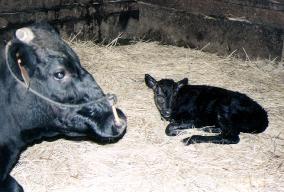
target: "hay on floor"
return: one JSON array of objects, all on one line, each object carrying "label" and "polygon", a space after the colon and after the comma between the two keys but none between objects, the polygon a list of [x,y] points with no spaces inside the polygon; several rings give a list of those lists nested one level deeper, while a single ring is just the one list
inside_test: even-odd
[{"label": "hay on floor", "polygon": [[[76,142],[61,140],[50,143],[45,142],[30,148],[23,154],[13,174],[28,192],[116,192],[120,191],[127,192],[185,192],[189,191],[196,192],[208,191],[225,192],[245,191],[252,192],[279,192],[284,190],[284,131],[283,127],[284,119],[284,103],[283,66],[272,61],[242,61],[229,57],[221,57],[196,50],[141,42],[132,45],[112,47],[99,46],[89,42],[71,43],[71,45],[80,57],[82,63],[93,75],[104,91],[117,94],[119,101],[119,106],[128,116],[128,132],[120,142],[112,145],[101,146],[91,142]],[[191,84],[206,84],[239,91],[247,94],[261,104],[269,112],[270,127],[263,133],[257,135],[247,134],[240,134],[240,143],[236,145],[228,145],[200,144],[184,147],[180,140],[195,134],[205,134],[197,130],[189,130],[177,137],[167,137],[164,133],[167,122],[162,122],[154,104],[153,94],[144,84],[144,73],[148,73],[157,78],[172,78],[176,80],[188,77]]]}]

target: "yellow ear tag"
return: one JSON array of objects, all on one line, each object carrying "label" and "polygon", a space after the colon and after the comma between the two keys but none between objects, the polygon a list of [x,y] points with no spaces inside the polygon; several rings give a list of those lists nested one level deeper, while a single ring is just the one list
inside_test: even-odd
[{"label": "yellow ear tag", "polygon": [[22,77],[26,85],[27,89],[29,88],[30,84],[30,78],[27,71],[23,65],[22,61],[19,57],[19,56],[18,52],[16,55],[17,59],[17,63],[19,67],[21,74]]}]

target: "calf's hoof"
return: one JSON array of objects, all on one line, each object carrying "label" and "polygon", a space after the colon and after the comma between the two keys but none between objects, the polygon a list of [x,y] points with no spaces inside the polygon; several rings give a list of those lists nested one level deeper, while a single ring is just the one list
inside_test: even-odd
[{"label": "calf's hoof", "polygon": [[191,137],[187,137],[187,138],[182,139],[182,143],[186,146],[193,144],[195,144],[195,142],[192,138],[191,140]]},{"label": "calf's hoof", "polygon": [[177,136],[178,135],[180,131],[177,129],[175,128],[177,127],[171,124],[170,124],[166,127],[165,132],[167,136]]}]

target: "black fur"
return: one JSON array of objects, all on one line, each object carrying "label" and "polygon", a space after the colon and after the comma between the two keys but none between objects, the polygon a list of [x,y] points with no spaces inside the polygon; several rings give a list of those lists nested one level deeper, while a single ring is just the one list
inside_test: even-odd
[{"label": "black fur", "polygon": [[[122,138],[126,131],[126,117],[120,109],[118,112],[122,122],[122,126],[117,126],[114,122],[114,118],[111,107],[107,99],[104,99],[88,105],[75,108],[60,107],[40,98],[29,91],[12,77],[5,60],[4,48],[2,46],[0,58],[0,106],[1,110],[0,119],[0,192],[23,192],[23,188],[9,174],[17,162],[22,151],[33,144],[42,142],[43,140],[52,141],[59,138],[65,138],[75,140],[87,139],[103,144],[115,142]],[[30,42],[23,42],[15,37],[11,40],[12,44],[8,54],[9,64],[18,78],[22,79],[16,58],[19,56],[31,79],[30,87],[50,99],[59,102],[66,104],[79,104],[94,101],[105,96],[103,92],[92,76],[82,67],[78,58],[74,51],[62,40],[54,29],[47,24],[37,24],[28,27],[34,34],[35,38]]]},{"label": "black fur", "polygon": [[155,103],[162,117],[170,122],[166,129],[166,134],[170,136],[175,136],[183,129],[187,129],[196,127],[208,132],[220,133],[219,135],[211,136],[201,136],[195,135],[189,138],[184,139],[183,141],[186,145],[196,143],[207,143],[209,142],[219,144],[234,144],[239,142],[239,132],[250,133],[261,133],[268,127],[268,119],[266,111],[257,103],[244,94],[216,87],[201,85],[189,85],[186,78],[178,82],[175,82],[171,79],[164,79],[157,81],[152,77],[146,73],[145,78],[146,85],[154,91],[154,97]]}]

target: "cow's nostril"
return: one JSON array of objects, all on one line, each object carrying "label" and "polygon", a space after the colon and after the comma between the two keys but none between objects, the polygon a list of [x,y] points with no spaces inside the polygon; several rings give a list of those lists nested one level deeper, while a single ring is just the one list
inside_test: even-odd
[{"label": "cow's nostril", "polygon": [[96,112],[95,108],[89,107],[87,109],[87,115],[91,117],[94,117],[96,113]]}]

